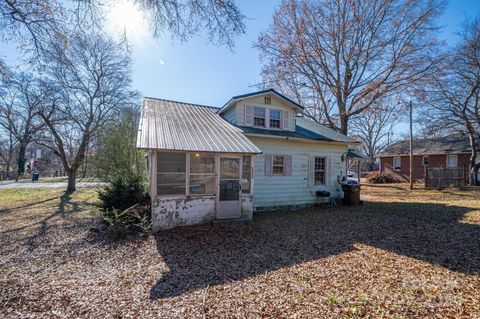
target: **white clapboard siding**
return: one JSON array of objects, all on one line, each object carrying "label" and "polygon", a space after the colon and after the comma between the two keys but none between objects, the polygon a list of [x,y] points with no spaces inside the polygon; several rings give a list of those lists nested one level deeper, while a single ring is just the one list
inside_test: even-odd
[{"label": "white clapboard siding", "polygon": [[[323,143],[309,143],[254,137],[250,137],[251,141],[259,147],[263,152],[263,154],[257,155],[255,161],[255,176],[254,185],[255,189],[254,200],[254,207],[261,207],[311,204],[317,201],[315,194],[316,190],[327,190],[331,192],[333,196],[342,196],[341,188],[337,181],[337,176],[341,175],[346,176],[345,163],[341,161],[341,156],[347,150],[347,146],[343,145]],[[291,176],[279,176],[275,175],[271,176],[265,174],[265,156],[270,154],[291,156]],[[326,185],[318,186],[309,185],[309,156],[323,156],[327,157],[327,168]]]},{"label": "white clapboard siding", "polygon": [[234,107],[231,108],[222,114],[222,117],[229,122],[235,124],[237,120],[237,109]]}]

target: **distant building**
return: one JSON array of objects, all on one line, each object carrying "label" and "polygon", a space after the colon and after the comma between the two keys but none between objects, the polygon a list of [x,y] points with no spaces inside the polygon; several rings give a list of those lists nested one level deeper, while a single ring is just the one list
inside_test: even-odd
[{"label": "distant building", "polygon": [[[418,139],[413,141],[413,170],[412,174],[414,180],[425,180],[425,167],[446,168],[463,168],[468,172],[471,150],[468,137],[464,135],[452,135],[446,137],[430,139]],[[391,175],[397,179],[403,181],[409,181],[410,162],[409,155],[410,149],[409,140],[395,142],[380,155],[380,171]],[[465,177],[469,178],[467,173]],[[480,143],[477,147],[480,148]],[[480,161],[477,157],[477,162]]]}]

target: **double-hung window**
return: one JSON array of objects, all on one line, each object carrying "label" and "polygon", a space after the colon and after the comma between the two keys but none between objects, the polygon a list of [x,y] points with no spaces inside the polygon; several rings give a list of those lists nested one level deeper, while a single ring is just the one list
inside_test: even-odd
[{"label": "double-hung window", "polygon": [[254,110],[254,126],[265,127],[265,121],[266,109],[262,107],[255,107]]},{"label": "double-hung window", "polygon": [[184,195],[186,186],[186,153],[177,153],[159,152],[157,155],[157,195]]},{"label": "double-hung window", "polygon": [[201,195],[204,194],[215,194],[215,158],[213,154],[201,153],[191,153],[190,156],[189,188],[189,194]]},{"label": "double-hung window", "polygon": [[282,111],[273,109],[271,110],[270,111],[270,122],[269,124],[271,128],[280,128],[281,126],[281,112]]},{"label": "double-hung window", "polygon": [[285,157],[283,156],[273,156],[272,169],[273,176],[274,175],[284,175],[285,171]]},{"label": "double-hung window", "polygon": [[325,185],[326,171],[326,158],[324,157],[315,157],[314,168],[314,185]]},{"label": "double-hung window", "polygon": [[429,156],[423,156],[422,159],[422,165],[424,166],[428,166],[429,164]]},{"label": "double-hung window", "polygon": [[394,157],[393,160],[393,169],[397,171],[399,171],[401,168],[401,157]]},{"label": "double-hung window", "polygon": [[456,155],[447,155],[447,168],[457,168],[458,166],[458,156]]}]

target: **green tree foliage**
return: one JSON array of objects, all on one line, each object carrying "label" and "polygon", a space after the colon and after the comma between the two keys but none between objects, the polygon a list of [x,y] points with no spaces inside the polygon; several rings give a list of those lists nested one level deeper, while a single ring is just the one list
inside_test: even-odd
[{"label": "green tree foliage", "polygon": [[123,113],[118,122],[113,122],[106,125],[99,134],[98,141],[98,146],[96,154],[94,158],[95,167],[99,176],[107,181],[112,182],[119,176],[139,176],[146,180],[146,169],[145,152],[136,148],[136,142],[138,111],[133,109],[126,109]]}]

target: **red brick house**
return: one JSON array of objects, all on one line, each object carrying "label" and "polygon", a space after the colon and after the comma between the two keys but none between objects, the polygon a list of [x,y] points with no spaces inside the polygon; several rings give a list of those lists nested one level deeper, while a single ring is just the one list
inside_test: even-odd
[{"label": "red brick house", "polygon": [[[468,179],[468,173],[469,161],[471,150],[469,143],[468,137],[461,135],[454,135],[446,137],[433,139],[419,139],[413,141],[413,180],[425,180],[425,167],[448,168],[460,168],[465,169],[465,175]],[[380,171],[389,174],[395,178],[402,181],[408,181],[410,168],[409,149],[409,140],[405,141],[400,141],[391,145],[380,156]]]}]

